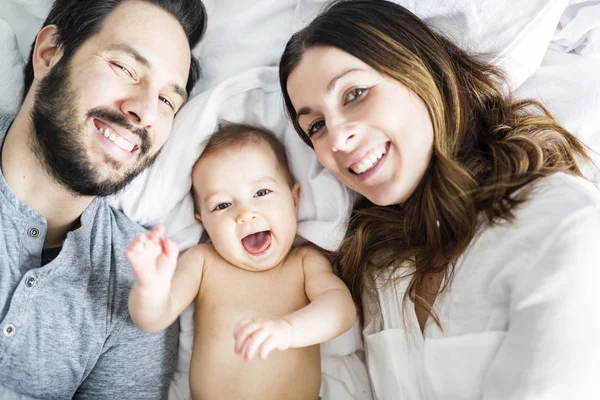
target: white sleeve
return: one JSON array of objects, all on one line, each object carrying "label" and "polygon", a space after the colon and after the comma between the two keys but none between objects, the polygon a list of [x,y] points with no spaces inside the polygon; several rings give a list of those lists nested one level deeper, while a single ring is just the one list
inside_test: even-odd
[{"label": "white sleeve", "polygon": [[580,210],[550,232],[539,250],[539,255],[534,263],[516,272],[510,295],[509,325],[506,337],[492,363],[483,383],[483,400],[508,399],[600,399],[600,210],[597,206]]}]

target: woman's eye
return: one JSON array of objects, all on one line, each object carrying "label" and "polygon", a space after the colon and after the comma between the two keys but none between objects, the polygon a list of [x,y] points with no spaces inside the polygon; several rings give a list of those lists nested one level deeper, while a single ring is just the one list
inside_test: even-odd
[{"label": "woman's eye", "polygon": [[271,191],[268,189],[260,189],[262,190],[258,190],[254,196],[255,197],[261,197],[266,195],[270,193]]},{"label": "woman's eye", "polygon": [[320,120],[313,122],[308,128],[307,133],[309,137],[310,137],[319,132],[320,129],[325,125],[324,120]]},{"label": "woman's eye", "polygon": [[366,88],[355,88],[347,92],[347,93],[344,100],[344,104],[354,101],[363,95],[367,90]]},{"label": "woman's eye", "polygon": [[229,203],[221,203],[217,205],[216,205],[213,211],[218,211],[223,210],[231,206],[231,204]]}]

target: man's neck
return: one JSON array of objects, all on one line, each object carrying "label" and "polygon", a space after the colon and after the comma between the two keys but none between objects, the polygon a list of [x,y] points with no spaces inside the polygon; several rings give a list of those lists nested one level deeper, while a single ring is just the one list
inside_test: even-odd
[{"label": "man's neck", "polygon": [[52,178],[47,173],[34,153],[31,146],[32,123],[28,113],[21,109],[8,131],[2,149],[2,171],[5,179],[11,191],[28,206],[46,218],[48,230],[44,244],[44,248],[61,246],[68,232],[78,227],[80,216],[92,201],[94,197],[75,196]]}]

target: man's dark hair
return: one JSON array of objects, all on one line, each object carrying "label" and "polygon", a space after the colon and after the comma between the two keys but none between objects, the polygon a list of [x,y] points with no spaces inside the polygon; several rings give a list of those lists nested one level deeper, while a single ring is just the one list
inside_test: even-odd
[{"label": "man's dark hair", "polygon": [[[100,30],[105,17],[118,5],[127,0],[55,0],[48,16],[43,25],[57,25],[57,45],[62,46],[64,59],[68,60],[85,41]],[[202,0],[144,0],[156,5],[172,15],[179,21],[187,37],[191,50],[199,42],[204,33],[206,25],[206,12]],[[28,61],[24,69],[24,77],[23,100],[27,94],[32,84],[34,75],[32,57],[35,45],[35,40],[32,45]],[[192,55],[186,90],[189,95],[200,75],[200,69],[197,61]]]}]

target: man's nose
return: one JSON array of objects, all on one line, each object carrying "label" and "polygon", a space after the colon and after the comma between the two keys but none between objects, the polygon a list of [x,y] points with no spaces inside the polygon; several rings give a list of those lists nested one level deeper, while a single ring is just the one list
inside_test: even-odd
[{"label": "man's nose", "polygon": [[121,110],[128,120],[135,125],[143,128],[150,129],[156,121],[158,110],[158,94],[155,95],[150,88],[142,86],[138,86],[135,91],[129,94],[127,98],[121,103]]}]

